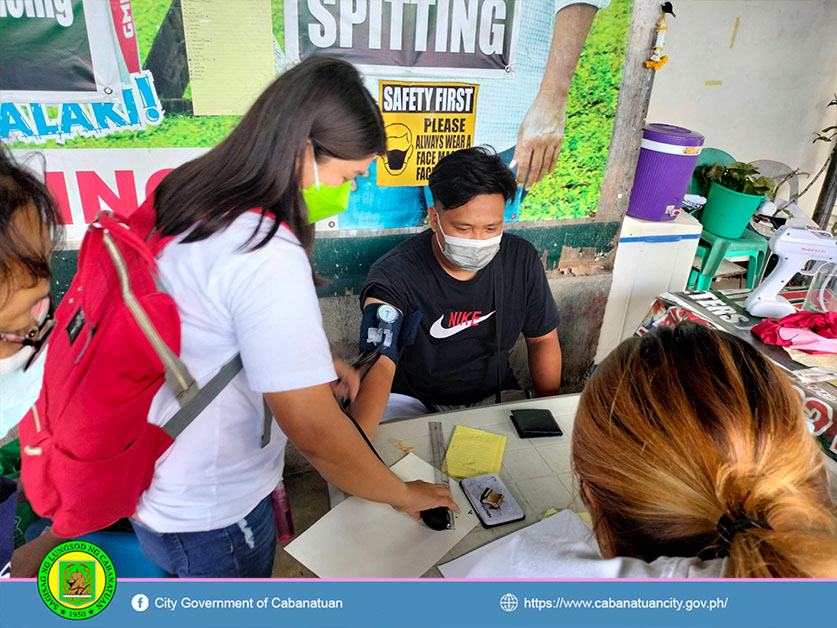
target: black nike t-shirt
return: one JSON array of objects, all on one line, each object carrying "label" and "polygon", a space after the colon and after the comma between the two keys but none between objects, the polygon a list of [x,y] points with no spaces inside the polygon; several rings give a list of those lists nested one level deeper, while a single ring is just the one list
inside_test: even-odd
[{"label": "black nike t-shirt", "polygon": [[[375,298],[394,305],[406,314],[420,310],[424,316],[415,343],[404,350],[395,375],[392,391],[412,396],[427,404],[457,405],[474,403],[495,394],[498,382],[496,324],[501,321],[501,355],[504,389],[520,388],[508,364],[508,354],[522,331],[525,337],[539,337],[557,328],[559,316],[540,258],[530,242],[511,234],[504,234],[498,254],[490,264],[469,281],[460,281],[450,276],[434,257],[431,247],[432,230],[427,230],[404,242],[375,262],[361,290],[361,307],[366,298]],[[499,264],[502,275],[502,305],[495,305],[494,267]]]}]

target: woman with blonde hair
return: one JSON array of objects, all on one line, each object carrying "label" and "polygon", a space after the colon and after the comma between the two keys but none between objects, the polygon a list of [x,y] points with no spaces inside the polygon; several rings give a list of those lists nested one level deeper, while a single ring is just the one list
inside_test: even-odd
[{"label": "woman with blonde hair", "polygon": [[752,346],[736,337],[689,322],[626,340],[599,366],[582,393],[573,431],[572,456],[583,499],[594,521],[591,535],[570,512],[561,536],[516,541],[499,556],[489,557],[471,573],[474,577],[491,570],[513,577],[640,577],[837,578],[837,518],[829,491],[823,456],[807,426],[800,399],[784,375]]}]

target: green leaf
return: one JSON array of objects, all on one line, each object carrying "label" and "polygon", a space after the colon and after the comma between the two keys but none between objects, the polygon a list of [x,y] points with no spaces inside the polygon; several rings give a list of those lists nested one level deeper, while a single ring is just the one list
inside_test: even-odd
[{"label": "green leaf", "polygon": [[721,164],[715,163],[708,167],[707,174],[708,178],[713,180],[717,180],[721,178],[725,172],[725,168]]},{"label": "green leaf", "polygon": [[751,165],[746,163],[740,162],[734,162],[727,167],[728,172],[736,173],[736,175],[747,176],[754,175],[758,174],[758,169]]},{"label": "green leaf", "polygon": [[753,188],[753,194],[758,195],[765,195],[772,201],[775,194],[775,181],[766,177],[760,177],[752,182]]},{"label": "green leaf", "polygon": [[698,168],[695,173],[695,177],[702,188],[707,189],[713,181],[731,190],[741,193],[760,196],[766,194],[772,201],[775,194],[776,185],[774,180],[760,175],[757,168],[751,165],[740,162],[735,162],[725,167],[717,163],[705,165]]}]

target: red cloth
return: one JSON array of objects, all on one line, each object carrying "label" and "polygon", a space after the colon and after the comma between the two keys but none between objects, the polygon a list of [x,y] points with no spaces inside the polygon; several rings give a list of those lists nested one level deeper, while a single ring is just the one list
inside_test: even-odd
[{"label": "red cloth", "polygon": [[[805,311],[801,311],[789,315],[778,320],[768,318],[752,328],[752,332],[758,336],[764,343],[787,347],[794,346],[794,338],[781,334],[781,329],[797,329],[804,328],[825,339],[837,339],[837,312],[818,313]],[[821,351],[805,348],[807,352],[813,354],[834,353],[831,351]]]}]

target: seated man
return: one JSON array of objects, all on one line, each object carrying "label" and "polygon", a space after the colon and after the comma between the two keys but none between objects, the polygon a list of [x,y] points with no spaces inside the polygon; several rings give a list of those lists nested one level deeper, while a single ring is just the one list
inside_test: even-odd
[{"label": "seated man", "polygon": [[[360,294],[367,326],[376,304],[389,303],[407,316],[419,311],[423,316],[414,342],[399,353],[386,352],[368,372],[365,388],[392,391],[382,420],[493,402],[501,396],[505,400],[525,397],[509,365],[508,355],[521,332],[526,339],[529,365],[537,396],[557,394],[561,377],[561,352],[556,329],[559,317],[539,255],[528,240],[503,232],[504,208],[516,193],[515,177],[495,153],[480,147],[457,151],[441,159],[428,179],[434,203],[428,210],[430,229],[410,238],[379,259],[372,267]],[[385,395],[364,395],[355,403],[383,403]]]}]

